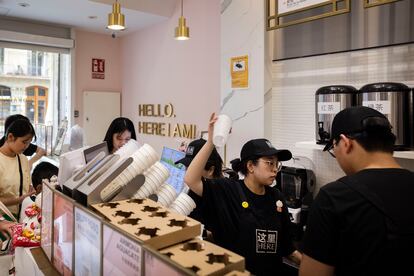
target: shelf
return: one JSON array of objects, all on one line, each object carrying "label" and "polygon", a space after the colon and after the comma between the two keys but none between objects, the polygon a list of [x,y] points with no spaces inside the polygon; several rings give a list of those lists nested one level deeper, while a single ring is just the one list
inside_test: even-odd
[{"label": "shelf", "polygon": [[[324,146],[324,145],[315,144],[317,143],[314,141],[302,141],[304,142],[299,142],[295,143],[295,147],[302,149],[322,150],[323,150]],[[396,151],[394,152],[394,156],[395,158],[408,159],[414,159],[414,151]]]}]

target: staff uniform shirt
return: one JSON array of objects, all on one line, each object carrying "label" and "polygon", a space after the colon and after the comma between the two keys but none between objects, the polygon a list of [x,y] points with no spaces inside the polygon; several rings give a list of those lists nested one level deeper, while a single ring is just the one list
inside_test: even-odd
[{"label": "staff uniform shirt", "polygon": [[[360,194],[341,181],[336,181],[323,186],[320,190],[311,208],[306,229],[303,252],[307,255],[323,263],[336,267],[335,271],[336,275],[380,275],[393,266],[398,267],[404,267],[412,273],[412,266],[406,263],[391,264],[388,259],[383,260],[385,246],[387,230],[384,215]],[[413,197],[414,193],[414,173],[404,169],[365,169],[351,176],[345,176],[343,180],[350,177],[358,181],[358,185],[364,185],[381,199],[385,209],[393,218],[398,225],[414,225]],[[394,253],[403,255],[402,251]]]},{"label": "staff uniform shirt", "polygon": [[[20,180],[19,165],[17,156],[13,157],[7,156],[0,152],[0,198],[11,197],[19,197]],[[23,181],[23,187],[22,194],[28,193],[31,181],[30,173],[30,169],[27,157],[22,154],[19,155],[22,169]],[[18,205],[14,205],[12,206],[8,206],[9,210],[14,214],[18,214]]]},{"label": "staff uniform shirt", "polygon": [[[276,188],[266,187],[264,196],[255,194],[248,189],[242,180],[236,181],[224,178],[222,179],[203,179],[203,216],[207,223],[210,227],[216,243],[221,246],[245,257],[247,269],[254,274],[259,275],[274,275],[281,271],[282,263],[282,256],[287,256],[293,252],[294,248],[291,242],[290,225],[289,217],[286,205],[281,194]],[[283,206],[278,213],[276,206],[276,202],[280,200]],[[248,208],[244,208],[241,204],[245,201],[248,205]]]}]

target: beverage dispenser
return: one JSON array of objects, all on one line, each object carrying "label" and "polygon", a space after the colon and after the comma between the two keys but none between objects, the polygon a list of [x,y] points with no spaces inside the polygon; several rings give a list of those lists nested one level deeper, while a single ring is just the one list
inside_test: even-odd
[{"label": "beverage dispenser", "polygon": [[412,125],[410,125],[410,105],[410,95],[411,89],[403,83],[383,82],[381,83],[374,83],[363,86],[359,91],[357,98],[358,105],[366,106],[377,110],[385,115],[391,123],[393,133],[396,135],[395,150],[404,150],[410,147],[412,134]]},{"label": "beverage dispenser", "polygon": [[331,126],[333,119],[337,113],[344,109],[348,107],[354,106],[356,102],[356,95],[358,91],[355,87],[351,86],[343,85],[333,85],[329,86],[325,86],[320,88],[316,91],[315,98],[316,129],[315,134],[317,144],[326,144],[331,137],[330,136]]},{"label": "beverage dispenser", "polygon": [[278,188],[283,194],[287,204],[288,210],[293,227],[294,237],[293,237],[295,241],[301,241],[306,223],[308,212],[313,200],[313,191],[316,184],[316,180],[314,172],[308,169],[302,168],[283,166],[276,179]]}]

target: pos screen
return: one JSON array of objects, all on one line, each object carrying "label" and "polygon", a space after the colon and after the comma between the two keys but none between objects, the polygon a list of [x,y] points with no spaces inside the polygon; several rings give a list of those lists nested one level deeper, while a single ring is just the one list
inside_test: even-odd
[{"label": "pos screen", "polygon": [[84,153],[85,162],[86,164],[88,163],[101,152],[104,152],[106,157],[109,153],[108,147],[106,142],[103,142],[89,148],[85,149],[83,153]]},{"label": "pos screen", "polygon": [[184,185],[184,177],[186,169],[184,165],[180,164],[175,164],[175,162],[185,157],[185,152],[178,151],[170,148],[164,147],[162,153],[160,162],[168,169],[169,173],[169,177],[166,182],[171,185],[175,190],[178,195],[182,190]]}]

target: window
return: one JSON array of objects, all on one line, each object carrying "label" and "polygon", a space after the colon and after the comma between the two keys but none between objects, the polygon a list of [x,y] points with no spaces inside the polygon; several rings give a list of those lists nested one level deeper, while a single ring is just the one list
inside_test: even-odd
[{"label": "window", "polygon": [[47,92],[47,87],[33,86],[26,88],[26,115],[30,120],[36,124],[40,123],[45,125],[45,117],[48,103]]},{"label": "window", "polygon": [[4,124],[5,118],[6,118],[10,115],[11,99],[11,91],[10,87],[0,85],[0,128],[3,129],[4,129]]},{"label": "window", "polygon": [[[27,116],[37,129],[45,129],[36,127],[37,124],[43,125],[52,126],[56,135],[60,120],[61,121],[66,118],[70,118],[70,70],[70,54],[50,52],[28,49],[0,48],[0,138],[4,133],[4,122],[8,115],[21,114]],[[37,133],[38,137],[43,137],[42,133]]]},{"label": "window", "polygon": [[4,56],[4,49],[2,48],[0,48],[0,74],[4,73],[3,72]]}]

